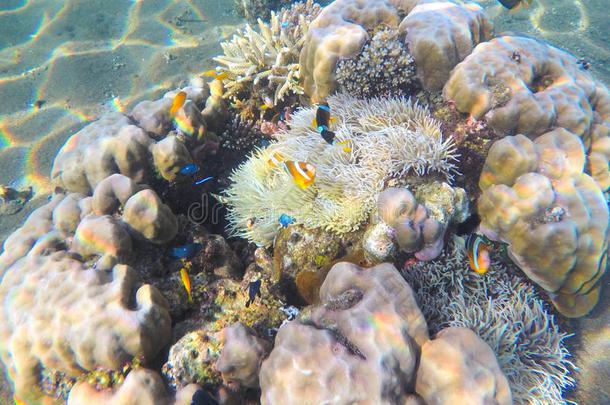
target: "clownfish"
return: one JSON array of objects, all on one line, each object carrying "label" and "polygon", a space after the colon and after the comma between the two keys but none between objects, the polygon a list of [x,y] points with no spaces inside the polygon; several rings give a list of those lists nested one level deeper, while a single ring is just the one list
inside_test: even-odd
[{"label": "clownfish", "polygon": [[476,272],[480,274],[486,273],[490,265],[490,257],[488,248],[480,235],[473,233],[466,238],[466,253],[470,263],[471,268]]},{"label": "clownfish", "polygon": [[335,133],[329,130],[328,126],[330,122],[330,106],[326,103],[322,103],[318,105],[314,125],[324,140],[328,143],[332,145],[334,141]]},{"label": "clownfish", "polygon": [[294,181],[300,188],[304,189],[313,183],[316,174],[314,166],[310,164],[305,162],[295,161],[284,161],[284,167],[287,173],[292,177]]},{"label": "clownfish", "polygon": [[187,92],[181,91],[176,94],[176,95],[173,100],[172,105],[169,112],[171,114],[169,115],[174,114],[183,106],[186,99],[186,93]]},{"label": "clownfish", "polygon": [[228,78],[229,77],[229,73],[225,71],[225,72],[218,73],[215,69],[210,69],[204,73],[204,76],[213,77],[217,80],[223,80]]},{"label": "clownfish", "polygon": [[522,4],[526,6],[524,7],[529,7],[533,1],[534,0],[498,0],[502,5],[512,11],[519,9]]},{"label": "clownfish", "polygon": [[215,194],[210,192],[209,194],[213,197],[218,201],[223,204],[231,204],[230,200],[226,197],[221,195]]},{"label": "clownfish", "polygon": [[247,229],[248,227],[250,230],[253,226],[255,222],[255,218],[253,217],[249,218],[246,222]]},{"label": "clownfish", "polygon": [[268,161],[269,165],[270,165],[273,167],[279,167],[281,163],[284,159],[284,156],[279,152],[275,152],[270,158]]},{"label": "clownfish", "polygon": [[183,267],[180,271],[182,283],[184,285],[188,295],[188,301],[192,301],[190,279],[187,270]]}]

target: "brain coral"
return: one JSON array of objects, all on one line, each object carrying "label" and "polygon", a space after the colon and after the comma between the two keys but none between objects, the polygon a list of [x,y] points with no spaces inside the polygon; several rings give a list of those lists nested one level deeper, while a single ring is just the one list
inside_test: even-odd
[{"label": "brain coral", "polygon": [[607,202],[602,191],[593,178],[583,172],[586,158],[583,145],[579,137],[562,128],[558,128],[537,138],[533,141],[522,135],[507,137],[495,142],[489,151],[479,184],[483,192],[478,202],[478,210],[481,217],[481,231],[494,240],[500,240],[509,244],[508,253],[516,264],[534,281],[548,292],[551,300],[560,312],[569,317],[579,317],[590,311],[599,299],[600,281],[606,269],[606,257],[608,241],[609,214]]},{"label": "brain coral", "polygon": [[479,5],[458,1],[402,0],[336,0],[328,6],[311,22],[299,60],[300,71],[305,91],[316,102],[324,100],[335,88],[335,68],[339,60],[352,57],[360,53],[365,43],[378,27],[400,28],[400,32],[405,35],[405,42],[414,58],[420,79],[426,88],[435,89],[441,88],[451,68],[469,53],[477,42],[490,38],[492,25]]},{"label": "brain coral", "polygon": [[[293,114],[289,131],[276,134],[277,141],[265,149],[257,151],[231,175],[233,185],[225,191],[230,203],[228,217],[232,231],[261,245],[271,244],[279,228],[278,218],[285,213],[308,228],[321,228],[338,233],[343,233],[358,229],[375,207],[377,195],[391,177],[406,178],[408,174],[437,176],[445,180],[450,178],[453,169],[454,147],[451,138],[444,140],[440,128],[440,123],[429,116],[426,109],[403,99],[374,99],[366,101],[340,94],[329,98],[331,114],[338,121],[331,125],[338,141],[348,143],[331,145],[324,141],[312,125],[316,108],[304,108]],[[315,182],[306,189],[299,188],[284,170],[269,163],[271,156],[279,152],[287,160],[308,162],[316,168]],[[251,218],[254,222],[251,227],[246,226]]]}]

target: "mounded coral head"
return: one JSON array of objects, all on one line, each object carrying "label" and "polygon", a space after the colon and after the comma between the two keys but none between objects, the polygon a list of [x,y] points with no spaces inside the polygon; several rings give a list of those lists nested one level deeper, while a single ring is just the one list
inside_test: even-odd
[{"label": "mounded coral head", "polygon": [[342,262],[332,267],[320,291],[320,305],[312,308],[295,320],[289,322],[279,329],[274,349],[262,365],[260,375],[262,393],[260,402],[265,405],[288,404],[323,403],[334,398],[341,398],[340,403],[401,403],[409,396],[408,387],[415,373],[419,346],[428,339],[426,324],[414,299],[412,290],[392,265],[383,264],[370,268],[361,268],[350,263]]},{"label": "mounded coral head", "polygon": [[606,269],[606,259],[609,212],[604,194],[593,178],[583,172],[585,161],[584,148],[578,136],[559,128],[531,141],[523,135],[507,137],[495,142],[490,150],[479,182],[483,192],[478,202],[478,210],[481,217],[481,230],[490,238],[509,243],[508,253],[518,266],[534,281],[549,292],[550,298],[560,312],[569,317],[579,317],[590,311],[598,300],[601,286],[600,281]]},{"label": "mounded coral head", "polygon": [[444,96],[453,101],[458,111],[471,113],[476,118],[484,117],[497,131],[524,134],[533,137],[560,126],[586,140],[587,148],[592,140],[603,136],[598,131],[603,129],[607,135],[610,117],[608,92],[604,85],[596,81],[589,72],[581,69],[576,58],[568,53],[536,39],[516,36],[501,36],[478,45],[471,54],[455,67],[443,90]]},{"label": "mounded coral head", "polygon": [[473,3],[464,3],[460,1],[392,0],[373,1],[369,0],[336,0],[329,5],[311,22],[299,60],[300,72],[305,92],[316,102],[324,101],[336,87],[335,72],[338,61],[355,56],[361,52],[367,40],[373,35],[375,30],[382,26],[399,31],[415,60],[419,77],[426,88],[433,89],[440,89],[446,80],[451,69],[470,52],[475,44],[490,37],[493,28],[491,23],[481,7]]},{"label": "mounded coral head", "polygon": [[499,366],[494,353],[488,345],[470,329],[459,327],[450,327],[440,331],[434,339],[428,341],[422,346],[422,350],[415,388],[416,392],[423,397],[427,404],[434,405],[450,404],[461,405],[485,404],[492,403],[500,405],[509,405],[513,403],[510,388],[506,378]]},{"label": "mounded coral head", "polygon": [[[280,227],[277,219],[284,213],[310,229],[320,228],[340,234],[358,229],[375,207],[377,195],[392,177],[404,179],[410,175],[449,179],[454,168],[455,151],[451,138],[443,139],[439,122],[431,118],[425,108],[404,99],[374,99],[365,101],[342,94],[328,98],[332,117],[337,117],[330,129],[335,132],[337,144],[328,145],[312,125],[316,112],[316,108],[304,108],[293,114],[289,131],[276,134],[278,140],[265,149],[258,150],[231,175],[233,185],[225,192],[230,202],[228,217],[232,232],[262,245],[270,245]],[[268,162],[274,154],[280,154],[287,160],[307,162],[315,167],[316,176],[312,185],[305,189],[300,189],[282,167],[275,167]]]}]

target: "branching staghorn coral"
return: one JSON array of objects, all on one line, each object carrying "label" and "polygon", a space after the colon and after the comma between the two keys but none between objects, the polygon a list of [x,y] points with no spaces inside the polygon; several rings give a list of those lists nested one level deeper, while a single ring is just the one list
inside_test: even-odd
[{"label": "branching staghorn coral", "polygon": [[496,261],[485,275],[479,275],[469,268],[468,261],[460,248],[454,243],[453,249],[449,248],[435,261],[421,262],[404,270],[403,275],[416,292],[417,300],[432,334],[447,326],[461,326],[472,329],[493,348],[502,370],[509,380],[515,404],[543,405],[566,404],[561,391],[575,384],[569,373],[575,366],[567,359],[570,355],[563,342],[569,335],[560,331],[552,315],[547,312],[546,305],[538,296],[531,285],[510,274]]},{"label": "branching staghorn coral", "polygon": [[305,3],[301,2],[293,4],[290,9],[282,9],[279,13],[271,12],[271,19],[269,25],[258,19],[259,32],[255,31],[248,23],[242,32],[235,34],[231,40],[221,43],[224,54],[213,59],[223,65],[219,70],[223,72],[228,72],[229,76],[224,82],[226,90],[224,96],[228,98],[250,97],[258,99],[260,107],[263,103],[263,94],[273,99],[274,105],[288,94],[302,94],[303,90],[299,83],[299,56],[310,21],[320,13],[320,6],[311,0]]},{"label": "branching staghorn coral", "polygon": [[[359,100],[343,93],[328,98],[332,116],[337,120],[330,126],[336,135],[337,144],[329,145],[312,125],[317,108],[301,109],[292,115],[290,130],[275,134],[278,141],[263,149],[255,151],[252,156],[231,175],[233,185],[225,192],[231,203],[228,216],[232,233],[245,237],[261,245],[270,245],[280,227],[279,215],[286,214],[310,229],[320,228],[339,234],[357,230],[376,206],[377,194],[387,186],[387,181],[396,177],[403,181],[410,175],[421,176],[428,175],[432,178],[450,180],[454,169],[455,149],[451,139],[443,139],[439,122],[430,117],[426,109],[403,98]],[[300,189],[282,167],[273,167],[268,160],[277,152],[287,160],[308,162],[316,168],[315,182],[306,189]]]}]

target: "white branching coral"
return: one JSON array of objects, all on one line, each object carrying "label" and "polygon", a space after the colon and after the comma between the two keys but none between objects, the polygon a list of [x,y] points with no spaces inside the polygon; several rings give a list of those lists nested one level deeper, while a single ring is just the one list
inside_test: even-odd
[{"label": "white branching coral", "polygon": [[213,59],[223,65],[219,70],[223,72],[228,72],[229,76],[224,82],[226,90],[225,97],[235,98],[239,93],[248,93],[259,98],[262,105],[262,99],[259,95],[264,93],[276,103],[281,100],[289,93],[302,94],[303,90],[299,83],[299,56],[311,20],[317,16],[321,10],[319,5],[310,0],[305,3],[301,2],[293,4],[289,9],[282,9],[279,13],[271,12],[271,19],[269,25],[258,18],[258,33],[248,23],[243,31],[234,35],[231,40],[220,44],[225,54],[218,56]]},{"label": "white branching coral", "polygon": [[454,244],[452,249],[448,249],[436,260],[405,268],[403,275],[416,292],[417,300],[432,334],[446,326],[461,326],[471,329],[487,342],[494,351],[502,370],[509,380],[515,404],[541,405],[566,404],[561,391],[575,384],[569,372],[575,368],[568,359],[570,355],[563,342],[569,335],[560,331],[553,317],[547,310],[547,306],[539,297],[531,285],[510,274],[496,261],[485,275],[479,275],[470,269],[463,251]]},{"label": "white branching coral", "polygon": [[[280,226],[277,219],[284,213],[310,229],[320,228],[339,234],[356,230],[365,222],[375,207],[378,193],[387,187],[388,179],[397,178],[401,181],[412,175],[450,180],[454,169],[455,148],[451,138],[443,139],[439,122],[431,118],[426,108],[403,98],[360,100],[346,94],[338,94],[328,98],[332,116],[336,121],[330,125],[335,134],[336,144],[328,145],[312,125],[316,112],[316,107],[298,110],[291,118],[289,131],[275,134],[278,141],[264,149],[255,151],[252,156],[231,175],[232,185],[225,193],[231,203],[228,215],[231,231],[260,245],[271,244]],[[270,164],[269,159],[275,154],[280,154],[286,160],[307,162],[315,167],[316,177],[312,185],[305,189],[299,188],[284,169]]]}]

